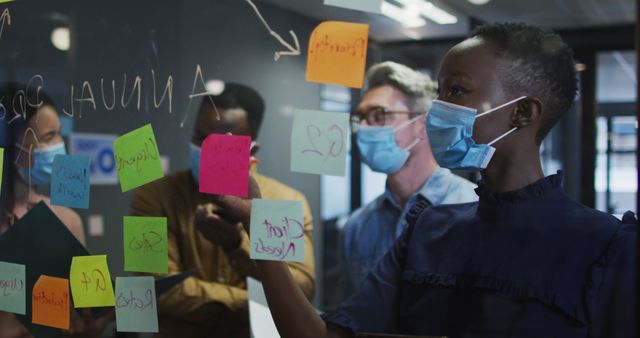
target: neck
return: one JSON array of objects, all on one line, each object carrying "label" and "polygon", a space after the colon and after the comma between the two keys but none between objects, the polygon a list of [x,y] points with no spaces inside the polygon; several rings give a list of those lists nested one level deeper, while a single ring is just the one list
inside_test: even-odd
[{"label": "neck", "polygon": [[22,180],[19,177],[14,180],[14,197],[16,203],[25,203],[31,199],[31,196],[35,194],[35,190]]},{"label": "neck", "polygon": [[410,197],[418,191],[431,176],[437,167],[436,161],[429,151],[421,151],[421,149],[416,149],[416,151],[408,160],[404,167],[395,173],[388,175],[387,182],[388,188],[396,201],[404,208]]},{"label": "neck", "polygon": [[544,174],[541,165],[538,146],[535,146],[525,151],[513,152],[507,156],[494,156],[488,168],[481,173],[483,182],[492,192],[504,192],[518,190],[543,178]]}]

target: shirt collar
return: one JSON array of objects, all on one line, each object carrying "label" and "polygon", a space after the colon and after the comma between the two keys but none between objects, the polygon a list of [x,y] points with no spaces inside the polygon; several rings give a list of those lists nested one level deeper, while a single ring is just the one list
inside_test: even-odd
[{"label": "shirt collar", "polygon": [[[436,165],[436,168],[431,175],[417,192],[413,194],[409,200],[411,202],[418,194],[425,198],[431,205],[438,205],[444,200],[448,192],[448,179],[450,175],[454,175],[449,170]],[[402,210],[400,204],[396,201],[387,185],[384,194],[384,199],[397,209]]]}]

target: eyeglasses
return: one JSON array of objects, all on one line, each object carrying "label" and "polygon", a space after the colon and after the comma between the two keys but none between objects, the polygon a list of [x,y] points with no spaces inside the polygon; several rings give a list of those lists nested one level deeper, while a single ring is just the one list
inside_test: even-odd
[{"label": "eyeglasses", "polygon": [[409,111],[392,111],[387,109],[383,107],[375,107],[370,109],[363,113],[359,113],[351,114],[350,119],[351,128],[354,133],[358,131],[362,127],[361,124],[362,121],[366,121],[368,126],[383,126],[391,124],[394,120],[392,117],[393,115],[404,114],[409,115],[409,118],[412,118],[421,114],[423,112]]}]

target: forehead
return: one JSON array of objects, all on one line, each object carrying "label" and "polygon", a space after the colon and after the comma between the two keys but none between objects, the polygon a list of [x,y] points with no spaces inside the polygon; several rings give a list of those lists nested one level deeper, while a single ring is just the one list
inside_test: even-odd
[{"label": "forehead", "polygon": [[492,45],[479,38],[475,37],[463,41],[452,48],[445,56],[441,65],[438,77],[440,81],[453,76],[468,77],[474,81],[489,81],[495,79],[495,74],[508,65],[508,60],[500,56]]},{"label": "forehead", "polygon": [[51,105],[45,105],[37,110],[37,115],[32,117],[29,121],[29,126],[36,131],[48,131],[52,129],[57,129],[60,127],[60,123],[58,115],[56,111]]},{"label": "forehead", "polygon": [[408,109],[407,100],[408,102],[408,98],[401,90],[389,85],[384,85],[367,90],[363,95],[358,106],[358,111],[364,111],[376,107],[381,107],[389,109],[397,109],[404,110]]}]

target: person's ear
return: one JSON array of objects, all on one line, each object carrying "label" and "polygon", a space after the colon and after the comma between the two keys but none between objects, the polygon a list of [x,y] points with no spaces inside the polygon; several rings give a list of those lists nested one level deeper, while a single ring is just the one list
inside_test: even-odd
[{"label": "person's ear", "polygon": [[537,123],[541,117],[542,108],[542,104],[540,100],[536,98],[527,97],[516,103],[516,106],[512,113],[511,118],[511,122],[512,126],[520,128],[525,127],[529,125]]}]

